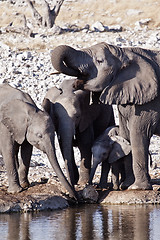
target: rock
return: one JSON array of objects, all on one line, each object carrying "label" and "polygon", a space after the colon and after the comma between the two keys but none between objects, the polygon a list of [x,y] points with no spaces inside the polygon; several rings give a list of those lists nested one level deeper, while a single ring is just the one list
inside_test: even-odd
[{"label": "rock", "polygon": [[90,28],[90,30],[98,32],[103,32],[107,31],[111,32],[109,31],[114,32],[121,32],[122,30],[122,26],[118,25],[105,26],[100,22],[98,21],[94,23]]},{"label": "rock", "polygon": [[109,26],[105,26],[105,30],[107,31],[116,32],[121,32],[123,28],[121,27],[123,26],[117,25],[113,25]]},{"label": "rock", "polygon": [[83,189],[83,193],[82,194],[84,199],[88,202],[92,203],[96,203],[98,200],[98,195],[99,197],[98,193],[92,185],[88,185]]},{"label": "rock", "polygon": [[135,30],[141,30],[142,28],[147,29],[147,26],[148,24],[151,20],[151,18],[146,18],[148,19],[141,19],[140,21],[136,21],[135,24]]},{"label": "rock", "polygon": [[90,28],[91,31],[104,32],[106,29],[105,28],[101,22],[98,21],[94,23]]},{"label": "rock", "polygon": [[134,15],[138,15],[142,13],[142,11],[135,9],[130,9],[128,10],[127,11],[127,15],[129,16]]}]

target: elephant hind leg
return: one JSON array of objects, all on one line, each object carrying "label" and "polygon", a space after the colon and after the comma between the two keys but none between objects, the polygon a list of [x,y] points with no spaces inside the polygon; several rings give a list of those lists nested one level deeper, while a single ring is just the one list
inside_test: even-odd
[{"label": "elephant hind leg", "polygon": [[8,192],[13,193],[21,192],[23,190],[21,186],[20,186],[18,173],[17,169],[18,165],[17,161],[17,157],[15,153],[15,149],[11,140],[11,143],[9,138],[7,144],[5,141],[5,146],[2,146],[2,154],[6,168],[7,172],[8,181],[9,183]]},{"label": "elephant hind leg", "polygon": [[129,187],[129,189],[138,190],[151,190],[152,188],[151,184],[149,180],[148,163],[148,153],[150,138],[148,137],[147,130],[143,132],[142,131],[138,134],[139,133],[135,131],[131,131],[131,144],[132,148],[133,164],[133,170],[135,178],[135,182]]}]

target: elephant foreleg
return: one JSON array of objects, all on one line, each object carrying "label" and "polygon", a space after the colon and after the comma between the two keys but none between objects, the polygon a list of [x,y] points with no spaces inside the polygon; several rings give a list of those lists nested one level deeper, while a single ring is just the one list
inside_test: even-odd
[{"label": "elephant foreleg", "polygon": [[19,160],[19,168],[18,170],[20,183],[23,188],[27,188],[29,187],[28,174],[30,162],[31,157],[32,153],[33,146],[25,140],[22,144],[21,147],[21,158]]},{"label": "elephant foreleg", "polygon": [[106,160],[102,162],[101,174],[100,181],[98,186],[101,188],[107,188],[109,187],[108,180],[108,175],[111,167],[107,160]]},{"label": "elephant foreleg", "polygon": [[132,162],[132,155],[130,152],[130,154],[124,157],[123,156],[124,170],[125,171],[123,174],[122,172],[123,176],[125,172],[125,179],[124,177],[122,177],[120,185],[120,189],[124,190],[126,189],[134,183],[135,179],[133,171]]},{"label": "elephant foreleg", "polygon": [[87,128],[84,132],[80,133],[79,132],[76,134],[78,145],[81,155],[80,175],[80,178],[78,183],[81,185],[88,183],[90,174],[91,166],[91,158],[92,156],[91,149],[93,142],[93,131],[92,127]]}]

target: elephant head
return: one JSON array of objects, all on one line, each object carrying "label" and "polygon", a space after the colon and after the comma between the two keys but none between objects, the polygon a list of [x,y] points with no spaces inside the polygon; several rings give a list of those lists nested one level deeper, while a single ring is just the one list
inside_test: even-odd
[{"label": "elephant head", "polygon": [[51,54],[51,59],[53,67],[60,72],[69,75],[78,77],[76,85],[77,87],[79,82],[86,89],[91,91],[98,92],[103,91],[101,95],[101,100],[105,101],[110,104],[143,104],[152,100],[157,96],[159,87],[158,78],[160,78],[157,53],[152,51],[138,48],[122,48],[104,43],[100,43],[85,49],[77,50],[65,45],[59,46],[54,49]]},{"label": "elephant head", "polygon": [[12,139],[21,145],[25,139],[32,145],[44,152],[47,156],[57,176],[66,189],[68,190],[71,197],[78,198],[76,193],[74,189],[69,183],[63,173],[60,167],[56,156],[54,142],[54,126],[52,121],[49,115],[45,112],[44,112],[37,108],[35,104],[31,101],[14,100],[14,101],[8,103],[1,106],[1,110],[0,119],[3,124],[8,129]]},{"label": "elephant head", "polygon": [[131,150],[131,146],[129,142],[125,139],[118,135],[118,127],[110,127],[106,129],[106,130],[103,134],[96,139],[92,147],[92,157],[93,165],[91,170],[89,183],[91,184],[97,167],[98,165],[99,164],[105,161],[106,161],[110,164],[112,164],[118,160],[129,154]]}]

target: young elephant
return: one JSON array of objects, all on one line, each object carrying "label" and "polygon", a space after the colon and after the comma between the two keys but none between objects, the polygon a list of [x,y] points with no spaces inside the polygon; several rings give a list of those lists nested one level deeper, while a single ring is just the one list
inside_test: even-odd
[{"label": "young elephant", "polygon": [[123,164],[122,158],[127,155],[131,152],[131,146],[129,142],[120,136],[119,135],[119,128],[114,126],[106,129],[103,134],[96,139],[92,147],[92,154],[93,164],[90,175],[89,184],[92,184],[92,181],[98,164],[102,163],[102,165],[101,176],[99,185],[102,189],[103,188],[107,186],[108,173],[109,173],[110,168],[112,168],[112,177],[113,189],[117,190],[119,187],[119,175],[121,172],[121,181],[124,181],[125,177],[125,170]]},{"label": "young elephant", "polygon": [[[8,191],[12,193],[20,192],[24,188],[29,186],[28,178],[27,178],[29,167],[32,151],[33,146],[34,146],[46,153],[49,160],[59,179],[69,192],[71,196],[76,198],[76,193],[73,187],[69,183],[65,177],[58,163],[55,152],[54,139],[54,126],[52,121],[50,117],[47,113],[39,110],[29,95],[19,90],[14,88],[7,84],[1,84],[0,87],[0,151],[3,157],[6,167],[8,177],[9,185]],[[18,159],[18,153],[20,149],[20,157],[22,158]]]},{"label": "young elephant", "polygon": [[[74,185],[78,183],[81,184],[86,184],[89,179],[90,170],[91,166],[91,149],[94,139],[98,137],[106,128],[114,124],[114,116],[112,106],[106,105],[98,102],[97,97],[93,96],[93,102],[94,103],[90,104],[90,92],[81,90],[74,91],[72,85],[74,83],[75,79],[71,80],[67,80],[62,82],[61,88],[54,87],[49,90],[46,95],[42,104],[45,110],[49,113],[53,120],[58,138],[62,154],[65,161],[68,178],[71,184]],[[78,147],[80,151],[81,156],[80,177],[79,176],[79,172],[76,165],[73,150],[74,146]]]}]

